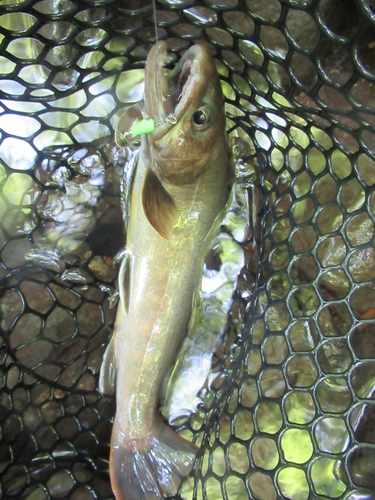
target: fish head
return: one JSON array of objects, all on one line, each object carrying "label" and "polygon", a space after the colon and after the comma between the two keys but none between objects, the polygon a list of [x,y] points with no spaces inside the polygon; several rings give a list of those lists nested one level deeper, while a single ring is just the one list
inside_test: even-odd
[{"label": "fish head", "polygon": [[144,103],[146,116],[155,120],[157,129],[146,137],[153,168],[159,179],[177,185],[191,184],[215,157],[227,149],[226,142],[224,101],[219,78],[208,44],[201,42],[191,47],[183,56],[173,70],[167,71],[164,67],[167,55],[167,43],[161,41],[152,47],[146,62],[145,95]]}]

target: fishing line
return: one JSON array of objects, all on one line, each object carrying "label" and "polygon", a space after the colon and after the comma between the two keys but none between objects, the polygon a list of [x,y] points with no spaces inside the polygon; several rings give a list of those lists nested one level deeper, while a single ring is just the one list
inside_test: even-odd
[{"label": "fishing line", "polygon": [[156,7],[156,0],[152,0],[153,13],[154,19],[154,25],[155,35],[156,43],[158,43],[158,39],[157,24]]}]

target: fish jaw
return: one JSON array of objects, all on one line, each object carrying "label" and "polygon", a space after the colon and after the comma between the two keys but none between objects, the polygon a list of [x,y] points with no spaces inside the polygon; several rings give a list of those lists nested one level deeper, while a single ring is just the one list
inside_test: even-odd
[{"label": "fish jaw", "polygon": [[144,100],[145,112],[148,118],[153,118],[157,124],[161,123],[166,121],[166,110],[163,104],[168,95],[168,81],[164,71],[164,66],[166,61],[167,47],[166,42],[162,41],[154,45],[151,49],[146,60],[145,75],[145,93]]},{"label": "fish jaw", "polygon": [[[159,41],[151,50],[146,63],[145,100],[145,110],[146,116],[154,119],[157,124],[157,129],[146,138],[150,156],[153,160],[153,168],[159,179],[177,185],[188,184],[194,181],[216,153],[222,157],[223,151],[227,156],[224,103],[220,82],[208,44],[202,42],[191,47],[172,71],[165,73],[164,66],[167,44]],[[202,125],[196,123],[196,112],[207,116],[207,122]],[[224,152],[221,147],[220,143],[224,144]]]},{"label": "fish jaw", "polygon": [[145,91],[145,110],[147,117],[154,118],[159,127],[153,134],[155,141],[168,132],[174,125],[173,121],[166,120],[169,116],[173,115],[177,122],[181,120],[189,107],[198,107],[206,90],[207,83],[216,76],[216,70],[207,44],[202,42],[191,47],[183,56],[172,71],[168,73],[164,70],[167,54],[167,43],[162,41],[154,45],[150,51],[146,62]]}]

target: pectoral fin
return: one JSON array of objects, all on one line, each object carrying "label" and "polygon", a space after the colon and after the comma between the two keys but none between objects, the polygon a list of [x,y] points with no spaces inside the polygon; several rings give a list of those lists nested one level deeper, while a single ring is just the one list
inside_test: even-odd
[{"label": "pectoral fin", "polygon": [[175,202],[163,186],[160,181],[152,170],[149,170],[146,176],[142,196],[142,201],[144,212],[148,220],[155,230],[165,239],[169,239],[170,233],[178,217],[178,210]]},{"label": "pectoral fin", "polygon": [[112,335],[111,339],[105,351],[100,371],[99,380],[99,391],[103,394],[110,395],[115,393],[116,368],[115,351],[115,330]]}]

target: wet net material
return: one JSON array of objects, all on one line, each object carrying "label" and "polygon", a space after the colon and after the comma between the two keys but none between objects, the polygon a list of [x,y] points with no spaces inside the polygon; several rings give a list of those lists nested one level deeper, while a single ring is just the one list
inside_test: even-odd
[{"label": "wet net material", "polygon": [[[244,245],[246,264],[240,275],[230,315],[227,335],[211,369],[218,375],[204,395],[204,403],[179,430],[201,446],[195,468],[182,486],[180,499],[325,499],[368,500],[375,498],[375,251],[374,247],[375,175],[375,3],[370,0],[220,0],[157,0],[157,36],[168,41],[172,65],[193,42],[202,38],[210,42],[216,57],[226,99],[229,135],[245,138],[258,154],[257,178],[249,192],[256,221]],[[0,251],[1,389],[0,496],[5,499],[42,500],[60,498],[75,500],[113,499],[108,476],[109,441],[115,401],[98,393],[98,376],[102,358],[113,325],[115,308],[111,308],[117,272],[112,260],[124,244],[120,183],[125,153],[114,144],[114,131],[124,106],[140,99],[145,58],[155,38],[152,4],[146,1],[1,0],[0,7]]]}]

